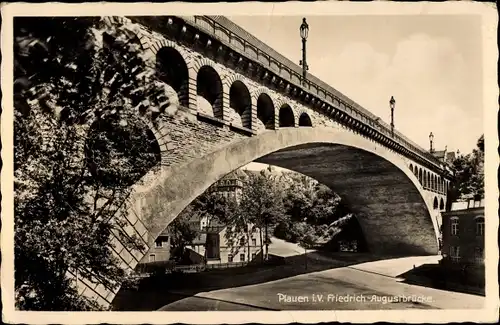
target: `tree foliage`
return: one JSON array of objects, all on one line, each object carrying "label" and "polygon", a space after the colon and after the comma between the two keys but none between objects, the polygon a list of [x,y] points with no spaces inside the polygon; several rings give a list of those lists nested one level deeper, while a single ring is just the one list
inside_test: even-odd
[{"label": "tree foliage", "polygon": [[192,226],[191,218],[199,213],[194,209],[192,205],[189,205],[177,218],[173,220],[171,224],[168,227],[168,233],[170,237],[170,248],[171,260],[172,260],[180,264],[187,264],[186,251],[186,246],[190,245],[193,241],[198,235],[197,229]]},{"label": "tree foliage", "polygon": [[[284,215],[283,196],[279,188],[277,183],[269,172],[262,171],[259,173],[249,173],[244,182],[240,200],[237,206],[237,217],[247,223],[251,223],[261,230],[261,249],[263,258],[267,258],[268,250],[268,245],[270,241],[269,237],[272,232],[271,229],[282,219]],[[264,244],[266,247],[265,254],[263,248]]]},{"label": "tree foliage", "polygon": [[140,115],[152,119],[165,105],[163,86],[156,79],[155,73],[141,55],[140,45],[130,27],[123,25],[109,24],[107,20],[92,18],[32,18],[22,17],[14,20],[14,71],[15,251],[15,283],[17,308],[25,310],[92,310],[101,308],[77,292],[74,280],[75,275],[100,282],[108,288],[115,288],[124,278],[124,271],[119,265],[119,261],[109,248],[113,237],[117,239],[129,250],[144,249],[142,242],[134,235],[130,236],[121,230],[126,223],[127,199],[131,186],[159,162],[158,146]]},{"label": "tree foliage", "polygon": [[450,199],[448,200],[450,204],[457,199],[474,198],[484,198],[484,135],[481,135],[477,142],[477,146],[471,153],[464,155],[458,155],[452,163],[452,166],[455,171],[455,176],[450,188]]}]

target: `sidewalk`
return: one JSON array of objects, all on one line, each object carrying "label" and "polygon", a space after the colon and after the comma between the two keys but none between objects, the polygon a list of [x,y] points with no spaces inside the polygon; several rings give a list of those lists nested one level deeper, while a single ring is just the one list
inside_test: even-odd
[{"label": "sidewalk", "polygon": [[[388,276],[396,272],[384,272],[387,274],[378,274],[372,271],[389,271],[388,266],[395,265],[396,261],[389,262],[381,261],[384,266],[376,267],[375,263],[368,264],[372,270],[368,270],[367,265],[361,266],[365,271],[357,268],[361,265],[356,265],[294,276],[292,277],[259,284],[250,285],[242,287],[200,292],[196,296],[205,298],[239,302],[241,301],[254,306],[276,309],[283,309],[283,305],[272,298],[278,288],[291,288],[302,282],[299,293],[305,295],[315,294],[319,290],[329,291],[339,288],[338,284],[347,284],[347,287],[343,285],[341,292],[331,292],[343,294],[349,293],[346,288],[351,287],[361,289],[353,292],[364,292],[381,297],[410,296],[425,300],[425,302],[420,302],[419,305],[440,309],[479,309],[483,308],[485,301],[484,297],[436,289],[403,283],[399,282],[397,278]],[[308,306],[307,308],[312,308],[315,306]],[[305,304],[300,307],[306,308]],[[405,308],[402,303],[401,308]]]},{"label": "sidewalk", "polygon": [[415,267],[416,268],[422,265],[427,264],[435,264],[437,265],[441,257],[436,255],[434,256],[423,256],[409,257],[390,259],[364,263],[359,264],[351,266],[351,268],[355,269],[379,274],[391,277],[396,277],[407,272]]},{"label": "sidewalk", "polygon": [[356,269],[354,265],[353,267],[349,267],[319,272],[315,274],[318,278],[329,279],[334,279],[349,282],[355,280],[356,284],[365,286],[367,288],[389,295],[397,296],[402,295],[414,295],[422,297],[429,297],[433,301],[425,304],[440,309],[480,309],[484,307],[485,299],[484,297],[468,294],[453,292],[398,282],[396,278],[392,278]]}]

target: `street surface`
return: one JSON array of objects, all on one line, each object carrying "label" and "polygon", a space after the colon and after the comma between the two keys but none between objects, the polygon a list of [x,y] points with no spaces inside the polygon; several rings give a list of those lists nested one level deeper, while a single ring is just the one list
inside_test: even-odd
[{"label": "street surface", "polygon": [[[478,296],[435,289],[402,283],[396,276],[425,263],[437,263],[437,256],[421,257],[412,257],[360,263],[345,263],[312,251],[308,251],[308,273],[293,276],[277,280],[248,285],[194,293],[175,291],[170,293],[179,295],[178,300],[161,307],[161,311],[187,311],[200,310],[204,311],[253,310],[359,310],[382,309],[470,309],[481,308],[485,298]],[[251,278],[264,279],[272,272],[284,272],[285,268],[304,268],[304,262],[302,249],[296,245],[273,239],[273,244],[269,253],[286,253],[288,248],[288,256],[298,255],[287,266],[258,270],[250,274],[242,275]],[[330,263],[328,270],[322,267],[326,262]]]}]

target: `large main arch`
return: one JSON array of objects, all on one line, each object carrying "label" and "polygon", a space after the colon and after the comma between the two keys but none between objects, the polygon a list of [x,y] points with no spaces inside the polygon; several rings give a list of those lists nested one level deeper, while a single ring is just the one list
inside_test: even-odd
[{"label": "large main arch", "polygon": [[341,195],[357,215],[370,251],[375,254],[384,255],[421,255],[438,254],[438,227],[435,220],[431,217],[432,206],[424,200],[423,189],[417,178],[400,156],[373,142],[367,140],[345,130],[318,127],[316,128],[290,128],[266,131],[256,136],[243,139],[183,165],[164,169],[154,177],[153,183],[136,190],[132,205],[133,212],[147,225],[150,235],[147,241],[152,245],[159,233],[191,202],[211,185],[228,173],[253,161],[263,162],[296,171],[311,177],[328,186]]}]

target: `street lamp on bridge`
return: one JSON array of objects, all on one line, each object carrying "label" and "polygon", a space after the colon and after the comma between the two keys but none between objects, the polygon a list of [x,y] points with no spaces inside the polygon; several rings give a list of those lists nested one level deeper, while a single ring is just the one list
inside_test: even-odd
[{"label": "street lamp on bridge", "polygon": [[395,100],[393,96],[391,96],[391,98],[389,102],[391,111],[391,134],[393,138],[394,136],[394,110],[396,101]]},{"label": "street lamp on bridge", "polygon": [[302,59],[299,64],[302,66],[303,79],[303,83],[305,82],[306,76],[306,71],[308,70],[308,66],[306,60],[306,42],[308,35],[309,30],[309,26],[306,21],[306,18],[303,18],[302,25],[301,23],[300,30],[300,35],[302,39]]},{"label": "street lamp on bridge", "polygon": [[434,136],[432,132],[429,134],[430,148],[430,153],[432,154],[434,152],[433,145]]}]

